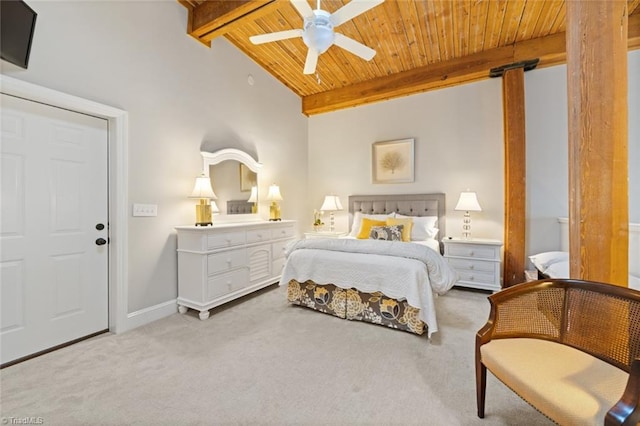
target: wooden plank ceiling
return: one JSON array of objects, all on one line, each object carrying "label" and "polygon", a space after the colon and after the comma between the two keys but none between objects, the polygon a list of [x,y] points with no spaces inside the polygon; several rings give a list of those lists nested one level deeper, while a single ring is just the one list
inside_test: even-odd
[{"label": "wooden plank ceiling", "polygon": [[[302,28],[303,20],[288,0],[231,1],[227,0],[177,0],[189,10],[187,33],[208,46],[214,37],[223,36],[301,98],[303,114],[310,115],[488,78],[490,69],[525,60],[540,58],[538,68],[565,62],[565,0],[389,0],[334,29],[376,50],[377,54],[368,62],[336,46],[331,47],[319,57],[315,74],[304,75],[303,70],[307,49],[301,37],[254,46],[249,40],[249,36]],[[629,49],[640,49],[640,0],[628,0],[629,26]],[[349,0],[321,0],[321,8],[332,14]],[[310,0],[309,4],[314,10],[317,5],[315,0]]]}]

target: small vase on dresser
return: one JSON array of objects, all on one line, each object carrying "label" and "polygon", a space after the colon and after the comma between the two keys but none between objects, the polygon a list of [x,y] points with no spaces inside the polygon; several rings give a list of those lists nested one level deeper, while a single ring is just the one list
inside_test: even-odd
[{"label": "small vase on dresser", "polygon": [[199,311],[200,320],[208,319],[210,309],[275,283],[279,281],[284,263],[284,247],[296,236],[295,221],[284,220],[276,222],[245,222],[216,224],[212,226],[177,226],[178,278],[178,304],[179,312],[185,314],[189,308]]}]

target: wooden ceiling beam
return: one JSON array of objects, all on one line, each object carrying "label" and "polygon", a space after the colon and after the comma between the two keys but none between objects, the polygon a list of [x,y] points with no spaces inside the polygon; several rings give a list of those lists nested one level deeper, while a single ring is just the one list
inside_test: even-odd
[{"label": "wooden ceiling beam", "polygon": [[[566,33],[563,32],[481,52],[447,61],[429,65],[348,86],[302,97],[302,112],[308,116],[395,98],[489,78],[489,70],[506,64],[539,58],[538,68],[566,63]],[[640,13],[628,17],[628,50],[640,49]]]},{"label": "wooden ceiling beam", "polygon": [[277,4],[277,0],[220,0],[206,1],[196,6],[192,6],[191,3],[185,0],[177,0],[189,10],[188,23],[188,33],[195,38],[204,44],[210,47],[210,42],[215,38],[223,35],[230,31],[237,25],[241,24],[243,20],[248,18],[254,20],[273,11]]}]

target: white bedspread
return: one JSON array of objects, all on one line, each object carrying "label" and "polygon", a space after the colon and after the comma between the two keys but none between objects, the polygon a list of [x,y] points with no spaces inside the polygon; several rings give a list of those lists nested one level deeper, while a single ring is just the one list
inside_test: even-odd
[{"label": "white bedspread", "polygon": [[392,241],[340,239],[309,239],[295,241],[288,246],[285,255],[287,259],[279,285],[287,284],[292,279],[302,282],[311,280],[319,284],[331,283],[343,288],[355,288],[362,292],[370,293],[379,291],[389,297],[407,301],[410,306],[420,309],[420,319],[427,324],[429,337],[438,330],[434,305],[433,293],[444,294],[454,285],[457,277],[455,272],[438,252],[423,245]]}]

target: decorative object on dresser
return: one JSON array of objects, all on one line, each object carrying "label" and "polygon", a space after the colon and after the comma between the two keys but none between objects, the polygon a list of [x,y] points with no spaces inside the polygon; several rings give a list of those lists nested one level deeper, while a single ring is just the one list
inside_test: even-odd
[{"label": "decorative object on dresser", "polygon": [[495,292],[500,291],[501,287],[501,252],[502,242],[498,240],[488,239],[472,239],[446,238],[442,240],[444,247],[444,256],[448,263],[458,274],[457,286],[488,290]]},{"label": "decorative object on dresser", "polygon": [[251,189],[251,193],[249,198],[246,202],[252,203],[251,211],[253,214],[257,213],[257,201],[258,203],[257,194],[257,186],[253,186]]},{"label": "decorative object on dresser", "polygon": [[269,221],[281,221],[280,207],[278,202],[283,200],[280,190],[279,185],[274,184],[269,187],[269,191],[267,197],[268,200],[271,201],[270,210],[270,216]]},{"label": "decorative object on dresser", "polygon": [[333,233],[335,230],[334,212],[343,210],[343,207],[338,196],[334,195],[327,195],[324,199],[323,203],[320,209],[323,212],[330,212],[330,223],[329,232]]},{"label": "decorative object on dresser", "polygon": [[178,245],[178,304],[180,313],[186,313],[188,308],[198,310],[200,319],[208,319],[210,309],[275,283],[279,281],[284,263],[284,248],[295,236],[295,221],[286,220],[277,222],[260,221],[219,224],[207,227],[187,226],[176,226]]},{"label": "decorative object on dresser", "polygon": [[471,226],[470,211],[482,211],[482,210],[478,202],[476,193],[467,191],[461,193],[457,204],[454,210],[459,211],[465,211],[463,222],[463,239],[471,239]]},{"label": "decorative object on dresser", "polygon": [[408,183],[414,181],[414,139],[404,139],[381,142],[377,142],[372,145],[372,183]]},{"label": "decorative object on dresser", "polygon": [[192,192],[189,198],[195,198],[199,199],[199,204],[196,205],[196,226],[206,226],[212,224],[212,207],[209,200],[215,200],[217,198],[211,186],[209,177],[203,173],[196,178],[195,184]]}]

